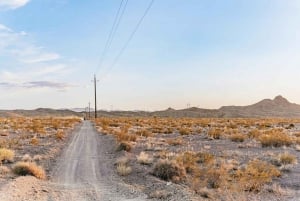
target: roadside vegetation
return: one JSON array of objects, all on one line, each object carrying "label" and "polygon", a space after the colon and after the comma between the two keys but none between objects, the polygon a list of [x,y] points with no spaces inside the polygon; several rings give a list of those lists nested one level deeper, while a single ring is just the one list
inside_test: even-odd
[{"label": "roadside vegetation", "polygon": [[0,178],[6,178],[18,176],[31,175],[41,179],[47,179],[46,173],[48,172],[43,169],[49,170],[50,161],[54,159],[59,152],[59,148],[58,147],[76,125],[82,121],[78,118],[71,117],[67,118],[56,118],[50,117],[46,118],[34,118],[17,117],[13,118],[0,118]]},{"label": "roadside vegetation", "polygon": [[[156,117],[146,118],[129,117],[109,118],[104,117],[95,120],[96,129],[102,134],[112,134],[119,144],[115,151],[122,151],[125,156],[129,157],[130,163],[118,163],[116,171],[123,176],[127,176],[125,181],[135,178],[135,172],[144,172],[144,177],[149,174],[149,179],[153,176],[159,178],[163,182],[170,182],[183,187],[188,191],[192,191],[194,196],[219,200],[225,197],[236,199],[248,200],[252,196],[257,196],[265,194],[270,194],[276,197],[278,192],[282,196],[288,194],[281,186],[280,181],[288,180],[289,176],[297,165],[299,155],[300,137],[300,127],[294,126],[300,124],[300,120],[294,119],[234,119],[160,118]],[[147,193],[150,197],[156,195],[161,198],[161,191]],[[140,180],[140,186],[146,183]]]}]

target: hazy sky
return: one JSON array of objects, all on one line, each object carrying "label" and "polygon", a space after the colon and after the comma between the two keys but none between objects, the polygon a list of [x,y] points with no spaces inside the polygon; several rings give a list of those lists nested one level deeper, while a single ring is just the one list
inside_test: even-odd
[{"label": "hazy sky", "polygon": [[113,39],[111,47],[104,58],[103,65],[99,66],[99,61],[101,56],[121,0],[0,0],[0,109],[51,107],[60,108],[85,107],[89,101],[93,102],[93,86],[91,80],[96,71],[99,78],[98,89],[99,107],[109,109],[144,109],[149,110],[164,109],[168,107],[183,108],[188,104],[205,108],[218,108],[223,105],[244,105],[251,104],[265,98],[272,98],[280,94],[287,98],[292,102],[300,103],[300,1],[296,0],[156,0],[137,32],[114,67],[111,68],[112,62],[130,35],[151,0],[129,0],[122,19]]}]

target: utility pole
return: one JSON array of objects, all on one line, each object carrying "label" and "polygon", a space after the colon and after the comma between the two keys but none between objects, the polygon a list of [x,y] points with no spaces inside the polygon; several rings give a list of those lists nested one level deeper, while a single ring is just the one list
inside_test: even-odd
[{"label": "utility pole", "polygon": [[96,74],[94,74],[94,81],[93,79],[94,85],[94,92],[95,96],[94,94],[95,98],[94,96],[95,100],[95,120],[97,117],[97,83]]},{"label": "utility pole", "polygon": [[90,101],[89,104],[88,113],[89,115],[88,114],[89,120],[91,118],[90,111]]}]

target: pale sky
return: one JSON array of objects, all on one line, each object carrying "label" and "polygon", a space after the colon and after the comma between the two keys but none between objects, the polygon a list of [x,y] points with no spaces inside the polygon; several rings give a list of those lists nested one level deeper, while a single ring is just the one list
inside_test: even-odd
[{"label": "pale sky", "polygon": [[[98,107],[106,109],[139,110],[157,110],[169,108],[184,108],[188,105],[204,108],[218,108],[224,105],[248,105],[266,98],[273,98],[280,94],[292,102],[300,103],[299,89],[300,85],[300,0],[155,0],[146,17],[114,67],[111,68],[113,61],[129,37],[151,0],[128,0],[123,16],[101,66],[99,62],[121,0],[92,0],[86,1],[72,0],[0,0],[0,109],[32,109],[41,107],[60,108],[86,107],[89,101],[93,102],[93,85],[91,81],[95,72],[99,78],[98,89]],[[127,0],[123,0],[123,7]]]}]

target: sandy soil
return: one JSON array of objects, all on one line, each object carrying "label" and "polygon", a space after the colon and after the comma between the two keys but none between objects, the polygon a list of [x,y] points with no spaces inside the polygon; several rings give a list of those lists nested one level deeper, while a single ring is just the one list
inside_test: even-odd
[{"label": "sandy soil", "polygon": [[99,135],[94,128],[91,122],[86,121],[79,130],[74,133],[69,144],[62,155],[57,161],[52,172],[50,181],[41,181],[29,176],[16,178],[2,187],[0,191],[0,201],[7,201],[62,201],[66,200],[73,201],[118,201],[122,200],[141,201],[145,200],[146,196],[138,191],[125,185],[116,174],[114,170],[115,154],[114,156],[115,149],[114,140],[111,136]]}]

